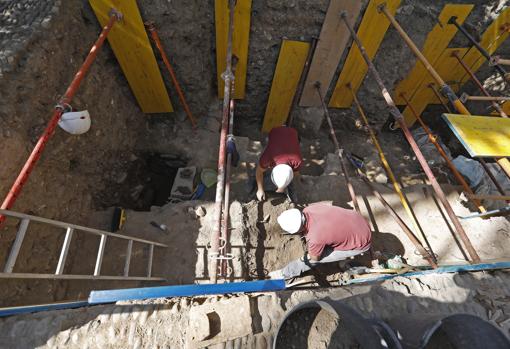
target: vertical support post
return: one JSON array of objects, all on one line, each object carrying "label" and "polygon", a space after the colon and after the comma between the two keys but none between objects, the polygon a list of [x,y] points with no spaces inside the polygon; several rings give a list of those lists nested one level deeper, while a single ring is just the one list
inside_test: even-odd
[{"label": "vertical support post", "polygon": [[124,277],[128,277],[129,275],[130,264],[131,256],[132,252],[133,240],[129,240],[128,242],[126,254],[125,264],[124,269],[124,274],[123,272]]},{"label": "vertical support post", "polygon": [[65,236],[64,241],[59,259],[55,274],[58,275],[62,275],[64,270],[66,260],[73,235],[74,229],[69,227],[68,227],[66,231],[66,235]]},{"label": "vertical support post", "polygon": [[232,43],[234,20],[235,0],[230,0],[229,9],[229,26],[227,42],[227,46],[226,69],[223,76],[225,82],[220,139],[218,162],[218,168],[215,203],[214,212],[213,229],[211,237],[211,247],[209,251],[210,264],[209,267],[209,274],[211,282],[216,284],[218,273],[219,242],[221,231],[222,219],[222,205],[224,196],[225,178],[226,146],[229,118],[230,93],[231,89],[231,82],[234,77],[232,71]]},{"label": "vertical support post", "polygon": [[340,160],[341,167],[343,172],[348,189],[354,207],[357,212],[360,213],[360,208],[356,196],[354,188],[350,180],[345,161],[343,154],[344,149],[341,149],[337,138],[334,129],[327,107],[325,104],[320,88],[320,82],[316,81],[314,85],[316,89],[325,115],[330,129],[330,134]]},{"label": "vertical support post", "polygon": [[384,84],[377,70],[368,56],[364,47],[354,30],[346,19],[346,13],[344,12],[342,17],[360,51],[363,58],[368,66],[378,85],[394,119],[398,123],[424,171],[428,178],[433,188],[448,214],[458,234],[474,263],[480,262],[480,259],[476,251],[473,247],[457,216],[455,214],[444,193],[438,183],[426,160],[420,150],[404,120],[403,116],[395,104],[392,98]]},{"label": "vertical support post", "polygon": [[152,274],[153,257],[154,251],[154,245],[150,243],[148,260],[147,271],[147,277],[150,278]]},{"label": "vertical support post", "polygon": [[[84,62],[74,77],[73,80],[60,101],[56,107],[52,117],[43,133],[40,137],[33,150],[4,200],[0,208],[8,211],[14,204],[28,178],[40,157],[46,145],[53,134],[58,123],[66,108],[70,103],[77,91],[82,81],[89,70],[105,40],[111,29],[117,20],[121,19],[121,14],[113,10],[109,22],[103,29],[99,37],[91,49]],[[5,218],[3,215],[0,215],[0,225],[4,222]]]},{"label": "vertical support post", "polygon": [[25,236],[30,220],[25,218],[21,220],[16,236],[15,240],[12,247],[4,269],[4,273],[12,273],[15,264]]},{"label": "vertical support post", "polygon": [[96,262],[94,272],[94,276],[99,276],[100,274],[104,252],[107,236],[105,235],[101,235],[100,243],[99,245]]}]

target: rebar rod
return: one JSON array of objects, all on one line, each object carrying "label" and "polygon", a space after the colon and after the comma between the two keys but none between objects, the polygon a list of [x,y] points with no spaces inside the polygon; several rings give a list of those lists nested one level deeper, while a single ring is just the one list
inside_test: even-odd
[{"label": "rebar rod", "polygon": [[[453,24],[470,42],[470,43],[474,45],[481,54],[483,56],[490,62],[492,61],[492,57],[475,39],[463,26],[456,21],[457,17],[453,16],[449,19],[448,24]],[[502,76],[504,81],[507,81],[506,71],[503,67],[498,64],[493,64],[495,70]]]},{"label": "rebar rod", "polygon": [[435,88],[435,84],[431,83],[427,85],[432,91],[441,104],[445,109],[448,113],[452,113],[452,112],[447,103],[445,103],[442,97],[439,93]]},{"label": "rebar rod", "polygon": [[[410,109],[412,113],[415,117],[428,136],[429,141],[434,145],[441,156],[445,161],[447,165],[450,169],[454,175],[459,184],[463,187],[464,191],[469,195],[474,195],[474,193],[460,172],[458,171],[453,163],[448,156],[443,148],[439,143],[436,136],[432,132],[430,128],[425,123],[419,114],[414,108],[406,96],[405,93],[401,93],[400,95]],[[487,211],[486,210],[480,201],[476,199],[472,199],[473,203],[477,206],[478,210],[483,213]]]},{"label": "rebar rod", "polygon": [[174,70],[170,63],[162,44],[158,34],[155,25],[151,22],[146,23],[146,27],[150,34],[155,44],[159,51],[163,61],[169,73],[178,95],[180,101],[191,123],[193,128],[197,128],[197,123],[187,103],[183,92],[178,81]]},{"label": "rebar rod", "polygon": [[[78,90],[82,82],[96,58],[99,51],[103,45],[110,31],[116,22],[122,18],[122,14],[112,9],[109,20],[102,30],[98,38],[90,50],[86,58],[67,89],[65,93],[56,106],[52,117],[48,123],[43,133],[39,138],[31,153],[0,207],[0,209],[9,210],[14,204],[21,192],[37,162],[40,158],[47,144],[54,133],[57,125],[63,114],[65,109],[71,102]],[[0,214],[0,226],[5,221],[5,217]]]},{"label": "rebar rod", "polygon": [[[490,93],[487,90],[476,76],[475,74],[459,55],[457,51],[452,51],[452,55],[459,63],[470,77],[471,79],[482,93],[487,97],[491,97]],[[508,117],[508,116],[503,110],[499,104],[495,102],[492,102],[491,105],[497,110],[501,117]]]},{"label": "rebar rod", "polygon": [[428,262],[433,268],[437,268],[438,266],[434,256],[427,251],[425,249],[418,239],[415,236],[411,230],[400,217],[391,206],[384,198],[375,188],[366,176],[366,175],[358,171],[358,174],[365,184],[369,187],[373,194],[382,204],[387,210],[389,214],[393,217],[402,230],[408,237],[415,246],[418,251]]},{"label": "rebar rod", "polygon": [[300,99],[301,99],[306,79],[307,76],[310,69],[311,61],[317,45],[318,39],[313,36],[311,40],[310,46],[302,73],[299,81],[297,90],[294,95],[289,115],[287,122],[287,126],[291,127],[293,122],[294,117],[294,113],[298,104]]},{"label": "rebar rod", "polygon": [[[378,6],[378,10],[384,14],[408,46],[425,67],[426,69],[434,79],[437,84],[441,86],[441,91],[448,99],[459,113],[465,115],[472,115],[464,105],[449,85],[447,85],[432,66],[407,34],[386,7],[384,3]],[[497,162],[510,178],[510,162],[505,158],[499,158]]]},{"label": "rebar rod", "polygon": [[227,40],[226,71],[222,74],[224,81],[224,93],[222,113],[222,119],[219,148],[218,163],[218,167],[215,202],[213,222],[213,228],[211,238],[211,244],[208,257],[210,262],[209,267],[209,276],[212,283],[217,283],[219,248],[222,220],[223,202],[225,186],[226,143],[228,130],[231,82],[234,77],[232,71],[232,42],[234,22],[234,16],[235,0],[230,0],[229,5],[229,24]]},{"label": "rebar rod", "polygon": [[346,13],[342,12],[342,19],[349,30],[362,56],[375,79],[390,110],[391,114],[399,125],[417,158],[438,197],[442,203],[456,229],[456,231],[472,259],[475,263],[480,262],[480,258],[471,243],[459,220],[448,201],[445,194],[442,190],[422,153],[412,135],[404,120],[403,116],[395,104],[384,84],[377,70],[368,56],[365,49],[356,33],[350,24],[346,19]]},{"label": "rebar rod", "polygon": [[389,178],[392,183],[393,187],[414,227],[415,232],[420,232],[423,240],[427,245],[431,254],[424,252],[423,243],[420,243],[412,231],[403,230],[413,243],[424,259],[432,260],[431,265],[436,263],[431,247],[417,219],[412,210],[409,202],[403,192],[401,187],[396,178],[392,169],[387,160],[383,150],[371,126],[358,98],[349,83],[347,87],[351,93],[353,100],[362,119],[366,127],[368,133],[379,155],[382,164]]},{"label": "rebar rod", "polygon": [[356,196],[354,188],[348,174],[346,163],[345,159],[343,155],[344,150],[340,148],[340,146],[337,138],[335,132],[328,110],[323,98],[322,94],[320,90],[320,82],[316,81],[314,85],[316,89],[327,121],[330,129],[330,133],[331,137],[336,149],[337,155],[339,156],[341,167],[348,189],[354,208],[359,213],[361,212],[359,206]]}]

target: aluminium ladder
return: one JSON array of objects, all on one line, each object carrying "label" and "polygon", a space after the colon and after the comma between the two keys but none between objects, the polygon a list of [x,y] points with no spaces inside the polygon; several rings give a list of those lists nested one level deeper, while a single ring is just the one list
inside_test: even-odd
[{"label": "aluminium ladder", "polygon": [[[20,222],[15,240],[12,246],[6,263],[2,273],[0,271],[0,278],[39,279],[56,279],[117,280],[164,281],[164,278],[156,277],[152,277],[152,266],[154,250],[154,246],[163,247],[167,247],[167,245],[160,243],[105,231],[49,219],[6,210],[0,209],[0,215],[16,218],[20,220]],[[13,272],[14,267],[29,225],[31,221],[66,229],[65,236],[58,263],[54,274],[24,273],[17,273]],[[63,273],[66,260],[73,235],[75,231],[79,231],[100,236],[99,246],[93,275],[67,274]],[[122,276],[108,276],[100,274],[106,242],[108,237],[112,237],[122,239],[128,241],[126,257],[124,267],[124,271]],[[149,255],[146,276],[130,276],[129,272],[133,242],[143,243],[149,246]]]}]

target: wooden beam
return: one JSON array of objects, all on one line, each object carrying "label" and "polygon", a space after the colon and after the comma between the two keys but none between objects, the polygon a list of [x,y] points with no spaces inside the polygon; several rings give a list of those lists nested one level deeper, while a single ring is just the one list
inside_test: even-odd
[{"label": "wooden beam", "polygon": [[326,95],[334,75],[350,37],[349,32],[342,20],[340,15],[343,11],[347,12],[349,22],[354,26],[361,10],[362,2],[358,0],[331,0],[329,5],[321,31],[318,43],[313,56],[309,71],[307,75],[300,102],[300,106],[321,106],[321,102],[314,85],[316,81],[320,82],[322,96]]},{"label": "wooden beam", "polygon": [[[164,113],[174,111],[172,106],[147,34],[137,5],[136,0],[88,0],[102,27],[108,22],[110,9],[114,8],[123,14],[123,19],[115,24],[107,37],[110,45],[140,107],[144,113]],[[105,75],[105,79],[114,78]]]},{"label": "wooden beam", "polygon": [[[371,0],[365,12],[357,33],[365,48],[369,57],[373,60],[390,24],[387,18],[378,12],[377,8],[380,4],[385,3],[389,11],[394,15],[402,0]],[[353,44],[350,50],[329,103],[329,107],[338,108],[347,108],[351,106],[353,98],[347,86],[350,83],[354,92],[356,93],[365,77],[368,68],[363,59],[357,45]]]},{"label": "wooden beam", "polygon": [[[250,28],[251,10],[252,0],[237,0],[235,8],[234,19],[234,28],[232,46],[232,52],[239,58],[236,69],[235,91],[233,97],[236,99],[245,99],[248,50]],[[215,0],[215,15],[216,37],[216,54],[218,89],[218,98],[222,99],[224,91],[224,81],[221,76],[225,70],[226,64],[227,41],[229,22],[229,15],[228,0]]]},{"label": "wooden beam", "polygon": [[[453,16],[456,16],[458,23],[463,23],[475,5],[468,5],[446,4],[438,17],[438,22],[427,36],[423,48],[420,50],[430,63],[434,65],[456,34],[458,30],[453,24],[448,24],[448,20]],[[405,102],[400,96],[401,93],[405,93],[409,99],[415,94],[423,81],[427,78],[429,74],[421,62],[417,61],[413,68],[406,78],[399,83],[395,89],[394,96],[395,104],[404,106]]]},{"label": "wooden beam", "polygon": [[264,132],[269,132],[272,128],[283,125],[287,120],[295,93],[305,64],[310,44],[306,42],[286,40],[283,40],[279,55],[277,64],[272,83],[270,94],[267,105],[262,130]]}]

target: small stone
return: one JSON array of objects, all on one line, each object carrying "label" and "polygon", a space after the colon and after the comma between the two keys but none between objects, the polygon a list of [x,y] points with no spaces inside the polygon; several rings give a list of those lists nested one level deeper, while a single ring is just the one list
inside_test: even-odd
[{"label": "small stone", "polygon": [[382,184],[386,184],[388,180],[387,176],[384,174],[381,173],[379,174],[375,177],[375,181],[378,183]]},{"label": "small stone", "polygon": [[199,217],[204,217],[206,215],[206,211],[204,207],[200,206],[198,206],[195,210],[195,214]]},{"label": "small stone", "polygon": [[116,179],[116,183],[118,183],[119,184],[124,182],[127,178],[128,174],[125,172],[123,172],[119,174]]},{"label": "small stone", "polygon": [[50,26],[51,19],[50,18],[46,18],[41,22],[41,26],[44,28],[49,28]]}]

